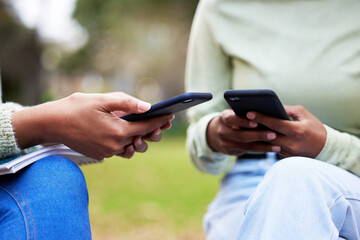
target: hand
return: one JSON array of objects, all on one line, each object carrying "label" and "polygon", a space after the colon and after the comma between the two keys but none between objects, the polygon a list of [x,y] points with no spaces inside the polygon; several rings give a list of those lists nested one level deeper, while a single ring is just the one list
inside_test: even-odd
[{"label": "hand", "polygon": [[251,121],[264,125],[278,133],[276,139],[272,140],[271,144],[281,147],[280,154],[286,157],[293,156],[302,156],[314,158],[320,153],[325,144],[327,134],[324,125],[313,115],[302,106],[285,106],[285,109],[289,115],[294,121],[281,120],[258,113],[252,112],[247,113],[247,118]]},{"label": "hand", "polygon": [[231,155],[241,155],[249,151],[258,152],[278,151],[280,147],[271,145],[268,141],[274,140],[276,136],[274,131],[257,130],[256,127],[259,125],[254,121],[236,116],[233,110],[227,109],[222,112],[220,116],[216,117],[210,121],[207,130],[207,140],[210,147],[216,151]]},{"label": "hand", "polygon": [[161,140],[161,130],[166,130],[170,128],[171,127],[171,123],[169,122],[162,127],[153,131],[153,132],[148,134],[143,137],[138,137],[140,136],[135,137],[133,143],[128,145],[120,152],[116,155],[125,158],[130,158],[135,154],[133,153],[138,152],[142,153],[146,151],[148,147],[146,141],[155,142],[157,142]]},{"label": "hand", "polygon": [[95,159],[101,159],[105,157],[109,157],[123,152],[123,148],[132,143],[137,136],[142,137],[167,124],[173,119],[172,115],[163,116],[144,121],[134,122],[128,122],[119,118],[112,113],[115,111],[121,111],[127,113],[141,113],[147,111],[151,105],[123,93],[95,94],[86,94],[76,93],[66,98],[22,110],[13,114],[13,124],[19,144],[23,148],[43,143],[62,143],[77,151]]}]

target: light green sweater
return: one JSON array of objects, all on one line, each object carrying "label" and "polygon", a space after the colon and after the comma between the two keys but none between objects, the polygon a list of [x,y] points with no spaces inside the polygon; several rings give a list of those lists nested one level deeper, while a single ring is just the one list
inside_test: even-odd
[{"label": "light green sweater", "polygon": [[279,96],[282,102],[287,105],[302,105],[324,123],[327,131],[326,144],[316,159],[331,163],[360,175],[360,13],[360,0],[316,0],[312,1],[266,0],[253,1],[233,0],[202,0],[199,4],[192,28],[189,45],[186,74],[186,91],[208,91],[214,93],[214,99],[188,111],[189,126],[187,141],[187,148],[194,163],[200,170],[214,174],[220,173],[229,168],[230,156],[212,151],[206,143],[206,129],[209,121],[223,110],[229,108],[223,98],[224,91],[230,89],[249,89],[266,88],[273,89]]}]

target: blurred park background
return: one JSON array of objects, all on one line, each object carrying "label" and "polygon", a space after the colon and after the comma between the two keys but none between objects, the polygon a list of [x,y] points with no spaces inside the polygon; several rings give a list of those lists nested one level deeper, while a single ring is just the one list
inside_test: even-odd
[{"label": "blurred park background", "polygon": [[[87,92],[102,92],[123,91],[144,100],[154,103],[184,92],[184,76],[185,60],[190,28],[198,0],[181,1],[177,0],[0,0],[0,65],[3,95],[3,100],[18,102],[24,105],[32,105],[66,96],[76,91]],[[132,160],[117,158],[108,159],[103,163],[82,167],[88,183],[90,199],[90,214],[94,239],[165,239],[203,239],[201,221],[207,206],[216,193],[219,178],[201,174],[193,167],[185,151],[185,135],[186,123],[183,114],[179,114],[172,128],[165,133],[161,143],[151,144],[146,154],[136,154]]]}]

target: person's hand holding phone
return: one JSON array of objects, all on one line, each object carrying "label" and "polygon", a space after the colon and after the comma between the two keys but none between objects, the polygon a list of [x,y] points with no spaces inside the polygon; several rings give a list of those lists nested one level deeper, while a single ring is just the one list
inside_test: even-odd
[{"label": "person's hand holding phone", "polygon": [[325,144],[327,135],[324,125],[313,115],[302,106],[285,106],[286,113],[294,120],[292,121],[282,120],[259,113],[253,112],[248,112],[247,115],[248,120],[261,124],[277,132],[275,139],[269,142],[274,146],[280,146],[280,154],[286,157],[295,156],[302,156],[314,158],[320,153]]},{"label": "person's hand holding phone", "polygon": [[[202,92],[190,92],[188,93],[182,94],[169,99],[163,101],[153,105],[150,110],[143,113],[135,113],[129,114],[123,111],[118,111],[112,112],[117,116],[124,120],[132,122],[142,121],[156,117],[164,115],[174,114],[178,112],[197,105],[210,100],[212,97],[212,93]],[[132,156],[136,150],[138,152],[144,152],[147,148],[147,143],[143,140],[150,141],[159,141],[161,138],[161,131],[172,127],[170,122],[165,125],[142,137],[136,137],[133,142],[134,143],[127,145],[124,149],[116,155],[128,158]]]},{"label": "person's hand holding phone", "polygon": [[143,113],[150,109],[150,104],[141,101],[124,93],[88,94],[77,93],[62,99],[32,107],[13,113],[13,124],[18,142],[19,146],[23,148],[45,143],[63,143],[74,150],[94,159],[100,159],[117,155],[129,158],[133,155],[135,151],[142,152],[146,151],[147,147],[146,141],[158,141],[162,138],[159,130],[168,128],[170,123],[174,116],[170,114],[143,121],[133,122],[125,121],[114,114],[115,111],[120,111],[124,113]]},{"label": "person's hand holding phone", "polygon": [[219,116],[212,119],[209,124],[207,130],[207,140],[210,147],[215,151],[231,155],[235,155],[238,156],[250,151],[253,152],[275,152],[280,151],[280,147],[269,143],[276,138],[276,132],[269,130],[257,130],[258,124],[256,121],[252,121],[246,118],[238,117],[231,108],[222,112]]}]

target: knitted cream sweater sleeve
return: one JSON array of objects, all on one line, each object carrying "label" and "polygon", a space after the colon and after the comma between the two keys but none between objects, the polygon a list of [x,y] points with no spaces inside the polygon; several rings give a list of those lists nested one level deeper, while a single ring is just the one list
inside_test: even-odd
[{"label": "knitted cream sweater sleeve", "polygon": [[21,150],[17,144],[13,127],[12,126],[12,113],[24,107],[21,106],[21,105],[13,103],[6,103],[4,104],[0,104],[0,159],[15,155],[20,153],[22,151]]}]

